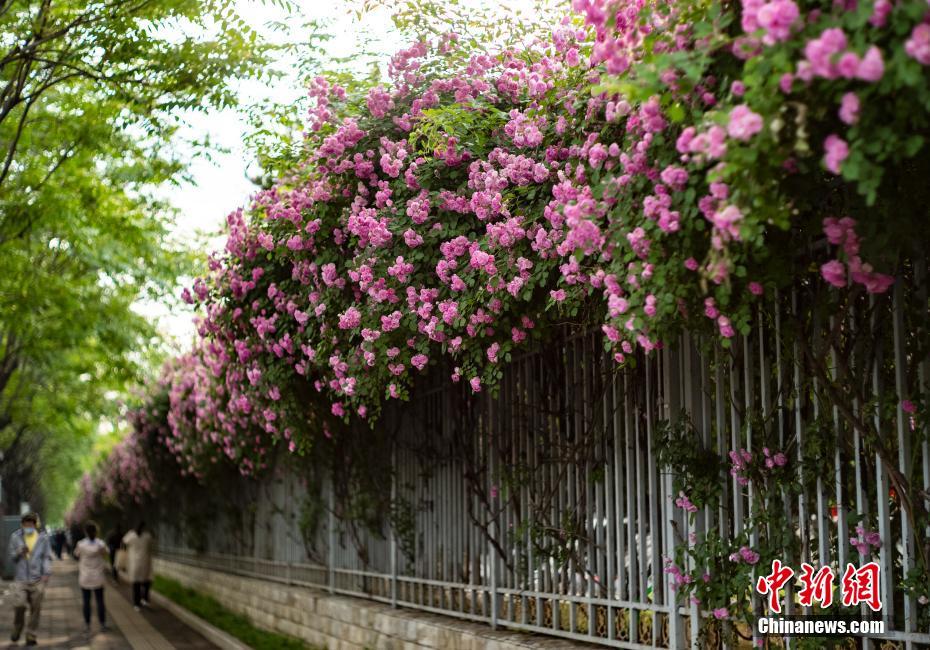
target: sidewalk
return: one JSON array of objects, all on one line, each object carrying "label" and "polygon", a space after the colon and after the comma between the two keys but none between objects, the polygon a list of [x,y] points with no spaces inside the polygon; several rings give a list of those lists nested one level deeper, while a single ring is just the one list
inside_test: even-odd
[{"label": "sidewalk", "polygon": [[[42,609],[39,637],[39,647],[81,650],[210,650],[216,647],[165,610],[147,609],[137,613],[133,610],[126,586],[116,587],[109,582],[105,594],[109,632],[100,632],[94,608],[91,635],[85,635],[81,607],[81,597],[77,582],[77,564],[68,558],[54,563],[52,577],[47,588]],[[9,641],[12,626],[13,612],[8,595],[9,583],[3,582],[0,587],[0,649],[24,645],[24,637],[16,645]]]}]

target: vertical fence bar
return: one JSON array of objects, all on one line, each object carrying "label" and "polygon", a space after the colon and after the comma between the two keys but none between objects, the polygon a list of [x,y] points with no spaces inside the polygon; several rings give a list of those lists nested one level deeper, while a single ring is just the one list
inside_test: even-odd
[{"label": "vertical fence bar", "polygon": [[489,539],[487,547],[490,583],[490,622],[492,629],[497,629],[499,609],[498,602],[498,555],[491,540],[498,541],[498,509],[499,497],[494,495],[496,476],[496,462],[499,445],[498,438],[499,432],[492,426],[494,422],[492,400],[487,400],[488,426],[490,437],[490,443],[488,447],[488,467]]},{"label": "vertical fence bar", "polygon": [[622,556],[617,550],[616,544],[620,506],[618,502],[616,473],[620,470],[617,463],[617,452],[618,442],[617,438],[616,417],[617,402],[616,397],[616,373],[611,372],[608,379],[610,388],[609,393],[605,390],[604,409],[605,445],[605,511],[604,515],[606,543],[606,579],[603,585],[605,589],[608,602],[605,610],[607,633],[607,640],[616,639],[614,600],[620,597],[616,592],[614,581],[619,579]]},{"label": "vertical fence bar", "polygon": [[[909,415],[903,411],[903,402],[909,395],[906,376],[907,364],[904,346],[904,314],[902,281],[899,277],[893,289],[893,342],[896,396],[896,414],[898,457],[898,471],[905,477],[911,478],[911,451],[909,429]],[[915,566],[915,550],[910,521],[903,512],[900,518],[901,526],[901,579],[905,579]],[[905,592],[903,599],[904,628],[906,632],[916,632],[916,618],[917,604],[912,594]],[[910,641],[906,647],[912,647]]]},{"label": "vertical fence bar", "polygon": [[[794,405],[794,425],[797,442],[797,450],[796,457],[802,488],[799,492],[798,499],[798,522],[799,538],[801,542],[801,562],[810,562],[810,525],[808,511],[808,497],[806,487],[804,465],[804,448],[805,440],[802,411],[803,407],[803,397],[801,379],[801,367],[799,346],[796,340],[792,342],[793,374],[792,372]],[[790,301],[791,317],[797,317],[797,291],[792,288]],[[808,606],[804,608],[804,614],[810,614],[812,608]]]},{"label": "vertical fence bar", "polygon": [[[880,454],[875,451],[876,493],[879,533],[882,540],[891,539],[888,478]],[[889,627],[893,624],[895,607],[891,585],[892,565],[891,545],[883,543],[879,550],[879,563],[881,568],[883,599],[883,615]],[[883,387],[881,372],[883,357],[882,340],[879,333],[879,322],[875,307],[875,298],[871,295],[869,299],[872,313],[872,333],[877,346],[873,368],[873,393],[879,396]],[[883,426],[880,409],[877,405],[874,411],[874,421],[877,434],[882,437]]]},{"label": "vertical fence bar", "polygon": [[[681,407],[679,350],[664,348],[661,355],[663,400],[665,408],[664,419],[673,423],[679,416]],[[675,561],[677,544],[675,538],[677,515],[671,473],[664,473],[663,480],[665,497],[654,511],[658,510],[664,525],[663,534],[666,555]],[[681,621],[672,575],[667,573],[664,594],[656,596],[656,602],[663,602],[668,608],[669,636],[669,646],[673,648],[685,647],[684,631]],[[650,411],[647,406],[647,439],[649,441],[650,475],[655,473],[654,429],[652,425]],[[656,534],[658,526],[653,529],[653,554],[652,570],[654,589],[658,592],[659,580],[655,577],[663,574],[663,568],[657,561],[657,550],[658,542]],[[697,639],[692,637],[687,645],[696,645]],[[647,379],[647,392],[650,387]]]},{"label": "vertical fence bar", "polygon": [[[397,556],[398,548],[397,533],[394,521],[389,523],[390,539],[390,569],[391,573],[390,580],[390,600],[392,608],[397,608],[398,592],[398,560]],[[391,507],[393,512],[397,512],[398,507],[397,476],[397,439],[391,441],[391,458],[390,462],[391,482]]]},{"label": "vertical fence bar", "polygon": [[[594,578],[598,576],[598,545],[603,543],[597,518],[600,510],[599,497],[595,496],[596,487],[594,481],[590,478],[593,474],[593,466],[591,456],[593,450],[589,448],[585,450],[585,473],[580,482],[585,488],[585,527],[588,542],[584,568],[581,572],[583,583],[586,587],[584,594],[587,601],[587,635],[592,638],[596,623],[596,615],[593,603],[595,582]],[[583,378],[584,428],[586,437],[590,438],[597,435],[592,404],[595,399],[595,356],[589,346],[591,337],[587,335],[583,339],[583,348],[586,370]]]},{"label": "vertical fence bar", "polygon": [[[702,439],[709,433],[705,427],[703,405],[699,388],[701,384],[701,375],[700,360],[694,339],[689,334],[683,334],[681,338],[683,366],[681,374],[684,411],[694,426],[699,428],[697,432]],[[703,529],[706,522],[706,508],[696,513],[693,522],[690,513],[682,513],[682,518],[687,522],[687,537],[683,544],[689,547],[698,535],[698,531]],[[690,646],[697,649],[700,631],[700,614],[698,604],[693,601],[688,605]],[[688,571],[694,570],[695,565],[689,557]],[[676,498],[673,490],[670,498]]]},{"label": "vertical fence bar", "polygon": [[[855,493],[855,511],[858,520],[864,522],[870,511],[868,493],[863,476],[863,468],[867,466],[868,460],[863,447],[862,432],[859,426],[853,426],[854,489]],[[866,367],[865,356],[862,349],[862,344],[858,344],[852,351],[850,359],[851,374],[856,378],[861,368]],[[855,307],[851,306],[849,312],[849,320],[848,324],[851,338],[856,340],[857,322]],[[860,400],[855,397],[852,402],[853,411],[857,418],[863,418]],[[864,603],[859,608],[864,619],[871,615],[868,606]],[[870,650],[874,645],[868,639],[864,639],[863,646],[865,650]],[[871,378],[867,378],[867,383],[870,383]]]},{"label": "vertical fence bar", "polygon": [[[843,434],[838,405],[834,404],[831,409],[834,429],[834,496],[836,501],[837,519],[837,559],[838,565],[841,569],[845,568],[848,558],[849,538],[847,520],[847,512],[848,506],[846,501],[843,474],[842,439]],[[831,362],[830,375],[836,381],[838,369],[838,361],[836,345],[832,345],[830,355]],[[831,317],[829,321],[831,330],[834,329],[836,317]]]},{"label": "vertical fence bar", "polygon": [[[577,386],[577,369],[576,342],[573,337],[569,346],[570,354],[567,365],[567,377],[568,385],[566,409],[567,419],[567,434],[562,443],[559,459],[565,466],[564,485],[562,509],[563,517],[574,520],[577,514],[576,485],[574,468],[571,462],[566,462],[565,453],[578,435],[578,426],[577,417],[578,411],[576,390]],[[572,529],[572,534],[567,537],[569,546],[566,551],[567,561],[563,568],[563,596],[574,596],[574,580],[576,571],[575,550],[577,543],[574,537],[577,533]],[[576,623],[574,602],[563,598],[568,614],[568,630],[574,632]],[[560,614],[562,608],[560,603]]]},{"label": "vertical fence bar", "polygon": [[[726,458],[727,448],[724,375],[722,353],[719,343],[714,342],[714,408],[716,428],[716,441],[715,449],[718,454]],[[721,534],[726,534],[730,529],[731,524],[727,505],[730,501],[730,494],[733,482],[723,474],[720,479],[723,486],[719,502],[718,525]]]},{"label": "vertical fence bar", "polygon": [[[728,353],[727,376],[729,391],[731,449],[738,453],[743,446],[741,437],[742,429],[739,411],[739,373],[737,367],[737,360],[733,354],[739,343],[739,338],[735,337]],[[731,533],[735,536],[742,532],[744,513],[744,497],[738,482],[730,481],[733,488],[732,519],[733,528]]]},{"label": "vertical fence bar", "polygon": [[[819,472],[816,478],[816,507],[817,511],[816,520],[817,525],[818,559],[820,565],[826,565],[830,563],[831,550],[828,521],[830,515],[823,475]],[[820,381],[814,376],[811,381],[813,387],[812,391],[813,407],[813,418],[815,422],[820,422],[821,407],[820,388]],[[818,344],[820,343],[821,335],[819,319],[815,316],[813,320],[812,337],[814,341],[811,347],[819,357]]]},{"label": "vertical fence bar", "polygon": [[286,584],[290,585],[292,582],[292,567],[293,563],[292,550],[295,547],[290,543],[291,539],[291,528],[293,517],[293,486],[290,471],[289,465],[284,476],[285,497],[284,512],[285,510],[284,547],[286,562]]},{"label": "vertical fence bar", "polygon": [[[752,339],[753,334],[759,338],[760,354],[764,349],[764,332],[761,314],[757,312],[758,316],[756,331],[743,337],[743,361],[744,407],[746,415],[746,439],[747,449],[753,450],[753,440],[755,435],[764,438],[764,430],[754,431],[752,413],[755,406],[755,374],[753,361],[754,357]],[[756,504],[755,500],[756,496],[754,483],[751,482],[748,487],[747,517],[754,520]],[[749,534],[750,547],[758,547],[759,531],[754,522]],[[753,612],[760,612],[760,602],[754,590],[751,590],[751,605]],[[762,399],[763,419],[766,414],[765,404],[767,385],[763,378],[762,385],[763,394]],[[759,639],[754,626],[751,632],[754,646]],[[756,572],[754,567],[751,573],[751,584],[755,584]],[[760,362],[759,375],[764,377],[764,362]]]},{"label": "vertical fence bar", "polygon": [[[527,409],[530,414],[530,445],[532,457],[532,469],[534,493],[529,495],[530,499],[535,501],[541,494],[540,502],[535,503],[532,512],[542,511],[542,501],[547,493],[546,486],[546,480],[547,476],[545,462],[540,453],[543,447],[540,441],[544,439],[544,419],[539,410],[533,406],[542,377],[541,367],[542,361],[542,355],[536,355],[531,358],[529,365],[530,373],[530,392],[528,399]],[[545,582],[546,574],[542,562],[548,563],[545,554],[531,559],[530,566],[532,583],[532,589],[536,592],[535,623],[538,628],[542,628],[544,620],[543,607],[543,600],[539,594],[545,589]],[[531,535],[536,535],[537,522],[533,519],[530,526]],[[539,389],[539,396],[544,393]]]},{"label": "vertical fence bar", "polygon": [[[927,260],[922,254],[915,266],[915,283],[918,288],[917,294],[920,305],[926,305],[928,300],[927,291]],[[930,441],[924,432],[921,448],[923,489],[926,495],[930,495]],[[930,381],[930,359],[926,355],[918,366],[918,393],[924,401],[928,396],[928,381]],[[928,425],[928,422],[917,422],[917,431],[925,432]],[[930,538],[930,520],[928,522],[924,533],[925,537]],[[924,498],[924,507],[930,510],[930,498]],[[925,313],[923,326],[928,325]]]},{"label": "vertical fence bar", "polygon": [[328,587],[330,594],[334,593],[335,587],[336,542],[335,492],[333,476],[331,474],[328,495],[328,508],[329,512],[328,519]]},{"label": "vertical fence bar", "polygon": [[[644,396],[649,387],[644,383],[636,384],[636,396],[643,401],[639,404],[635,404],[633,396],[630,394],[627,423],[628,455],[628,467],[635,467],[635,473],[628,473],[627,491],[628,497],[628,517],[632,517],[635,511],[635,524],[631,519],[628,528],[631,553],[630,576],[636,576],[630,599],[645,601],[648,593],[645,567],[647,563],[646,538],[647,531],[646,522],[645,490],[640,489],[645,481],[646,472],[644,466],[645,453],[642,443],[642,414],[646,407]],[[639,632],[640,610],[633,608],[630,615],[631,640],[642,641]],[[648,361],[643,360],[641,377],[648,377]],[[626,377],[625,382],[628,392],[634,384]],[[634,403],[636,408],[635,417],[633,411]]]}]

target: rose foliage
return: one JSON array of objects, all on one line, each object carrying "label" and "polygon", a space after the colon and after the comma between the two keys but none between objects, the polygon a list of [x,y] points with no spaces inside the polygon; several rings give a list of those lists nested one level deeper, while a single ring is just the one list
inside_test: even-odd
[{"label": "rose foliage", "polygon": [[[551,38],[492,55],[467,51],[454,34],[414,45],[392,57],[382,84],[341,86],[320,76],[310,86],[311,105],[301,162],[228,218],[228,242],[184,297],[202,308],[197,347],[168,365],[149,402],[168,397],[167,413],[144,406],[141,413],[165,418],[157,433],[184,473],[206,481],[216,465],[230,463],[246,476],[262,471],[278,444],[300,454],[319,436],[336,436],[349,417],[374,421],[385,401],[407,399],[417,376],[429,372],[469,384],[472,391],[491,390],[510,356],[555,325],[597,326],[618,365],[666,344],[683,328],[705,332],[726,344],[737,332],[746,332],[758,301],[798,282],[825,282],[844,292],[885,293],[912,247],[925,240],[927,149],[930,119],[930,8],[926,0],[722,1],[574,0],[575,14],[552,28]],[[104,491],[133,465],[120,459],[138,448],[131,437],[104,467],[95,489]],[[143,490],[144,472],[127,472],[140,480],[129,491]]]}]

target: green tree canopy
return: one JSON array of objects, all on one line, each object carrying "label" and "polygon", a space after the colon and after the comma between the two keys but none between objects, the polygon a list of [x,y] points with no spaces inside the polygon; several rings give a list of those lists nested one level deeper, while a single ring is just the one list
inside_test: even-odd
[{"label": "green tree canopy", "polygon": [[127,387],[146,378],[151,359],[160,350],[157,328],[135,309],[139,298],[165,296],[174,289],[176,276],[190,270],[191,255],[170,237],[171,210],[152,196],[155,186],[182,179],[188,156],[205,150],[204,142],[175,147],[185,114],[235,106],[238,79],[264,75],[269,49],[226,0],[112,0],[0,0],[0,434],[4,503],[8,510],[23,499],[46,509],[45,518],[54,521],[69,500],[85,454],[102,422],[117,416]]}]

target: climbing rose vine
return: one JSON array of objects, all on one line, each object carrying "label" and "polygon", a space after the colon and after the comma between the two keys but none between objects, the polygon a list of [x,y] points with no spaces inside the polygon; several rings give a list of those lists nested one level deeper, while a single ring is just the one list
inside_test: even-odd
[{"label": "climbing rose vine", "polygon": [[799,279],[826,283],[838,291],[886,292],[894,281],[901,244],[926,215],[890,204],[903,182],[925,168],[930,98],[930,8],[926,0],[675,2],[636,0],[574,0],[575,14],[554,27],[550,39],[492,55],[469,53],[454,34],[413,45],[393,56],[381,84],[343,87],[320,76],[309,85],[311,105],[301,161],[227,219],[229,240],[183,298],[201,307],[199,345],[167,367],[163,381],[171,398],[166,444],[185,472],[198,478],[223,457],[247,475],[263,470],[275,444],[297,452],[318,436],[333,436],[348,418],[375,419],[385,401],[408,398],[417,375],[439,372],[477,393],[492,389],[511,355],[556,324],[596,325],[618,365],[659,348],[682,327],[707,332],[724,343],[748,329],[755,304]]},{"label": "climbing rose vine", "polygon": [[80,523],[85,521],[96,511],[103,507],[141,504],[150,494],[154,484],[154,478],[147,462],[145,453],[141,446],[141,438],[134,433],[117,444],[111,451],[94,475],[87,473],[82,477],[79,487],[79,496],[66,517],[67,521]]}]

